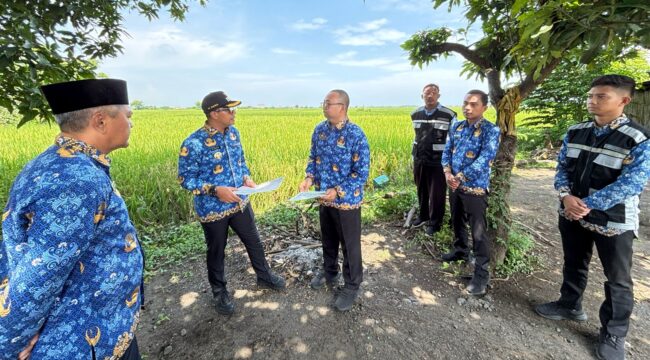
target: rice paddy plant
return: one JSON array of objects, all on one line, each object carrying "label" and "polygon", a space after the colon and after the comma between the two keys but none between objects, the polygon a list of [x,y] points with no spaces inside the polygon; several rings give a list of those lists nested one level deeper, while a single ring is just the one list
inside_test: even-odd
[{"label": "rice paddy plant", "polygon": [[[199,109],[135,110],[129,148],[117,150],[110,155],[113,160],[111,175],[127,204],[134,222],[140,226],[159,224],[176,224],[193,220],[191,195],[177,184],[177,160],[181,142],[191,133],[203,125],[205,117]],[[316,124],[324,119],[321,110],[314,108],[289,108],[271,109],[243,108],[238,111],[235,125],[240,129],[245,154],[254,179],[259,183],[281,176],[285,178],[281,188],[273,193],[254,195],[252,201],[255,211],[261,213],[288,199],[297,192],[298,184],[303,178],[310,145],[311,134]],[[394,184],[410,184],[412,180],[410,152],[413,134],[409,115],[413,108],[404,107],[400,108],[351,108],[350,119],[362,127],[368,138],[371,149],[371,170],[368,184],[372,188],[371,179],[382,174],[388,175]],[[13,125],[0,125],[0,205],[6,203],[11,182],[26,163],[52,144],[58,130],[56,125],[31,123],[18,129]],[[486,116],[493,120],[494,112]]]}]

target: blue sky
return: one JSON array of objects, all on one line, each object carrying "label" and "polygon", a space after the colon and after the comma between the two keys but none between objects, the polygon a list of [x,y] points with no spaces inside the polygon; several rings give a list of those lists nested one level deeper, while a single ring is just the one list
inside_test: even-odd
[{"label": "blue sky", "polygon": [[466,25],[460,11],[449,14],[446,7],[434,11],[430,0],[344,0],[316,1],[212,0],[204,7],[193,4],[184,22],[174,22],[164,14],[157,20],[150,22],[136,13],[125,13],[125,29],[130,35],[123,37],[124,53],[116,58],[103,60],[98,69],[112,77],[128,80],[130,99],[142,100],[146,105],[187,107],[193,105],[210,91],[223,90],[230,96],[250,106],[317,106],[329,90],[339,87],[349,92],[352,106],[383,106],[416,105],[421,103],[420,95],[422,86],[431,81],[441,86],[441,104],[459,105],[466,91],[473,88],[487,90],[487,85],[459,76],[462,58],[455,55],[420,69],[409,64],[405,51],[399,45],[417,30],[445,26],[455,29]]}]

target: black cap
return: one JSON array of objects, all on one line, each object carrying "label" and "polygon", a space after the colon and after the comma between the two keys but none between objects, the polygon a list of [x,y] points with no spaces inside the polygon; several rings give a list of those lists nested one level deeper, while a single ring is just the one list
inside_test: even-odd
[{"label": "black cap", "polygon": [[41,91],[51,107],[53,114],[58,114],[100,106],[109,105],[129,105],[126,81],[117,79],[88,79],[76,81],[57,83],[41,86]]},{"label": "black cap", "polygon": [[203,111],[206,115],[211,112],[219,108],[229,108],[237,106],[241,104],[241,101],[229,99],[227,95],[222,91],[215,92],[211,92],[203,98],[201,106]]}]

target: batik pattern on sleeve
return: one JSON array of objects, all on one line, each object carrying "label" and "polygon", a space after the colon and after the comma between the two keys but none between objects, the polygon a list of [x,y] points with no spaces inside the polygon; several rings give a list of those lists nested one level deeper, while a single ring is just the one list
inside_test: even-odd
[{"label": "batik pattern on sleeve", "polygon": [[454,123],[449,133],[449,138],[443,152],[442,164],[445,169],[461,179],[460,191],[477,195],[482,195],[489,189],[490,175],[490,170],[498,149],[500,137],[500,129],[485,119],[481,119],[471,126],[467,120]]},{"label": "batik pattern on sleeve", "polygon": [[95,149],[74,139],[59,137],[56,144],[25,166],[14,182],[3,215],[3,238],[0,244],[0,349],[3,357],[15,358],[37,332],[40,336],[30,356],[35,359],[89,359],[93,350],[97,358],[118,359],[130,344],[138,322],[142,293],[143,257],[134,226],[130,221],[125,203],[109,177],[109,160]]},{"label": "batik pattern on sleeve", "polygon": [[320,201],[322,205],[343,209],[354,209],[360,207],[363,199],[364,186],[369,174],[370,158],[370,151],[366,136],[359,126],[348,121],[338,127],[330,125],[328,121],[323,121],[317,125],[312,136],[312,143],[306,173],[306,177],[312,177],[315,189],[320,190],[334,189],[338,192],[336,199],[331,202]]},{"label": "batik pattern on sleeve", "polygon": [[233,126],[228,127],[223,133],[211,128],[204,126],[185,139],[181,147],[178,164],[178,181],[182,187],[192,192],[194,196],[194,208],[201,222],[210,222],[219,220],[244,209],[250,200],[245,196],[240,196],[242,203],[227,203],[220,201],[216,195],[216,186],[241,187],[245,179],[251,175],[246,163],[238,129]]}]

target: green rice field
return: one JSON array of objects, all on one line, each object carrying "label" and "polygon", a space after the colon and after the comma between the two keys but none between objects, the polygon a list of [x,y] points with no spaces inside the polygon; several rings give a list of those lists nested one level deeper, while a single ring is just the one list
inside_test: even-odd
[{"label": "green rice field", "polygon": [[[181,223],[193,219],[191,195],[180,187],[176,181],[178,152],[182,141],[192,132],[203,125],[204,117],[199,109],[136,110],[132,118],[134,126],[131,133],[130,147],[112,152],[113,163],[111,174],[128,205],[133,221],[140,226],[159,224]],[[238,111],[235,125],[240,131],[246,157],[254,180],[259,183],[281,176],[285,178],[281,188],[273,193],[254,195],[252,201],[257,213],[261,213],[285,201],[296,193],[298,185],[303,178],[310,145],[310,138],[314,126],[323,119],[321,110],[316,108],[292,108],[270,109],[243,108]],[[396,108],[354,108],[350,110],[350,119],[362,127],[368,138],[371,150],[371,166],[370,179],[383,174],[388,175],[394,183],[409,183],[411,178],[410,152],[413,135],[409,117],[412,107]],[[57,125],[39,124],[34,122],[18,129],[13,125],[0,125],[0,204],[6,203],[11,182],[26,163],[52,144],[58,130]],[[495,115],[492,108],[485,116],[493,121]]]}]

